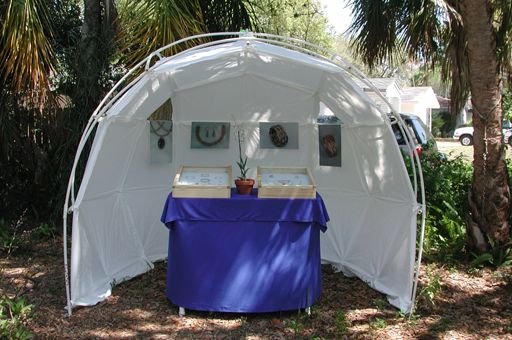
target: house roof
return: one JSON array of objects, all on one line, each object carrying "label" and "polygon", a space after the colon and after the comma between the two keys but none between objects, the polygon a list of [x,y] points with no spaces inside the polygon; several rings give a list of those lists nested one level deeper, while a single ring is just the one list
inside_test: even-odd
[{"label": "house roof", "polygon": [[[391,86],[395,86],[400,89],[400,87],[396,78],[368,78],[370,81],[379,91],[384,92]],[[354,79],[357,85],[364,90],[369,88],[368,86],[358,79]]]},{"label": "house roof", "polygon": [[421,87],[404,87],[402,90],[402,94],[401,99],[403,103],[410,102],[419,102],[423,101],[427,107],[432,108],[440,108],[440,105],[433,90],[431,86],[423,86]]},{"label": "house roof", "polygon": [[439,103],[441,109],[450,109],[450,105],[451,101],[450,98],[443,97],[441,96],[436,96]]}]

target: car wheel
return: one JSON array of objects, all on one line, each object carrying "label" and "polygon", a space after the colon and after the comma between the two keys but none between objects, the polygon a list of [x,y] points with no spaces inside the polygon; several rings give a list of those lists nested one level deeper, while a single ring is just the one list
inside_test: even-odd
[{"label": "car wheel", "polygon": [[464,146],[468,146],[473,144],[473,137],[470,135],[462,135],[460,138],[460,143]]}]

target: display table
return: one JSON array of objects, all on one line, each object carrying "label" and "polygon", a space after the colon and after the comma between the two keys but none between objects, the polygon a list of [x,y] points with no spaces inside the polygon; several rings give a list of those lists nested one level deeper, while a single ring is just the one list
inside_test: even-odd
[{"label": "display table", "polygon": [[323,202],[319,195],[314,199],[259,199],[255,189],[252,195],[239,195],[233,190],[231,198],[173,198],[171,193],[165,205],[161,220],[170,229],[166,294],[168,299],[178,306],[195,310],[231,312],[263,312],[292,310],[310,307],[318,298],[321,292],[320,230],[325,231],[329,218]]}]

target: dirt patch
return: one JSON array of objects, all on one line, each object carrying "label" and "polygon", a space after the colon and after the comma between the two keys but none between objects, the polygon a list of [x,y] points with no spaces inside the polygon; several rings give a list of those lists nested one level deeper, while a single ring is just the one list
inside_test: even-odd
[{"label": "dirt patch", "polygon": [[[94,306],[74,309],[72,317],[67,317],[64,309],[66,305],[61,244],[58,240],[40,244],[28,253],[9,258],[0,259],[0,294],[24,296],[35,308],[27,327],[40,339],[123,339],[127,338],[154,339],[277,339],[304,338],[308,339],[361,338],[407,339],[411,338],[428,339],[432,338],[451,339],[497,338],[512,339],[512,272],[511,268],[493,272],[487,269],[468,272],[467,266],[447,267],[437,263],[425,264],[428,274],[421,275],[417,313],[409,320],[387,303],[385,296],[371,289],[359,279],[346,277],[339,273],[335,273],[330,266],[323,266],[323,295],[313,307],[311,316],[307,316],[303,311],[257,314],[240,314],[187,311],[185,318],[177,315],[178,308],[167,301],[164,294],[166,266],[164,262],[157,263],[154,270],[116,286],[107,300]],[[427,297],[435,277],[441,285],[434,293],[432,300]]]}]

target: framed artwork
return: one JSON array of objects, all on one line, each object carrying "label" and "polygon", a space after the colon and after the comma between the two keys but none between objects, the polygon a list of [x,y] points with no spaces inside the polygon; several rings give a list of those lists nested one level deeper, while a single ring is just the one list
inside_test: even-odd
[{"label": "framed artwork", "polygon": [[150,163],[168,163],[172,162],[172,121],[168,120],[149,120],[149,136],[150,158]]},{"label": "framed artwork", "polygon": [[341,167],[342,164],[341,159],[342,150],[341,145],[341,125],[337,124],[318,124],[319,138],[319,160],[320,166],[324,166]]},{"label": "framed artwork", "polygon": [[191,133],[191,148],[196,149],[210,149],[212,148],[225,149],[229,148],[230,124],[229,122],[192,122]]},{"label": "framed artwork", "polygon": [[260,148],[265,149],[298,149],[298,122],[259,122],[260,138]]}]

